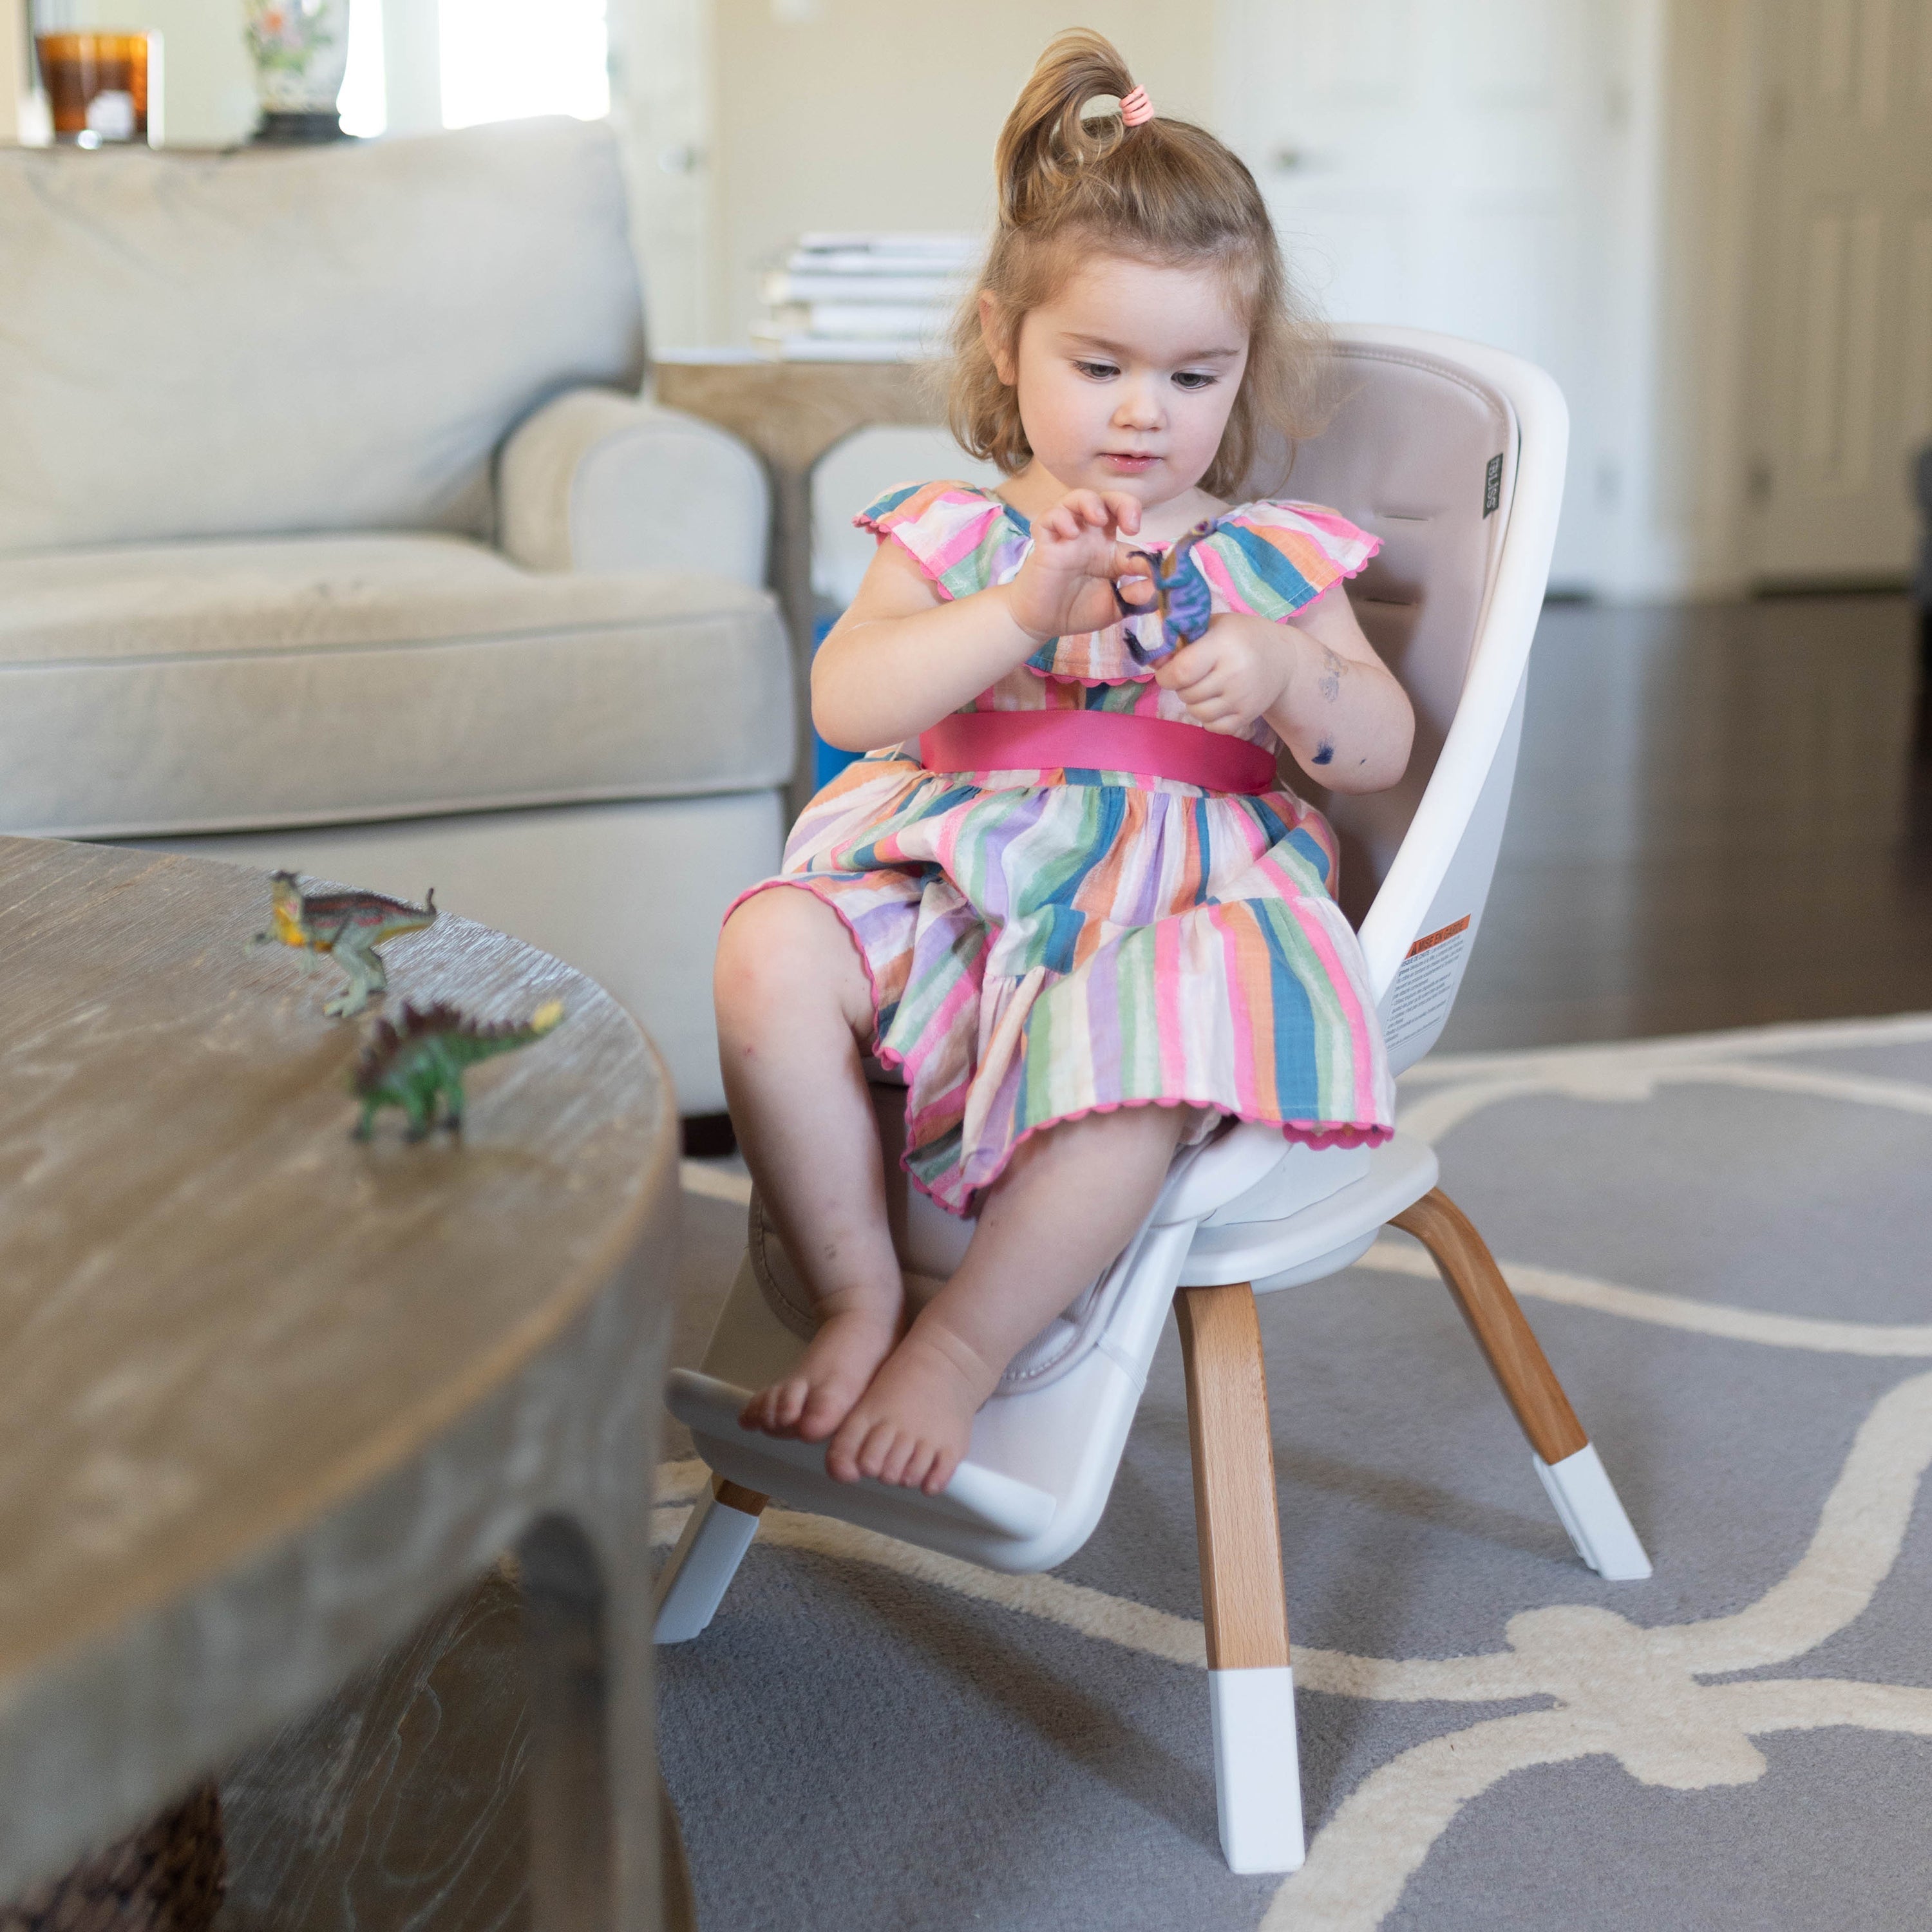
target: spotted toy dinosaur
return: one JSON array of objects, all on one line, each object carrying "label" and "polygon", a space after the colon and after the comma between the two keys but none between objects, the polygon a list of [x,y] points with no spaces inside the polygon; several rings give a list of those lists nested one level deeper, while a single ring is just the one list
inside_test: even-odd
[{"label": "spotted toy dinosaur", "polygon": [[350,983],[344,993],[326,1004],[323,1010],[332,1017],[347,1017],[363,1011],[373,996],[387,991],[386,969],[374,948],[389,940],[428,928],[438,916],[432,887],[422,908],[367,891],[303,894],[297,874],[282,870],[272,874],[272,923],[271,929],[256,935],[254,944],[278,943],[304,951],[304,968],[311,968],[315,956],[328,956],[344,970]]},{"label": "spotted toy dinosaur", "polygon": [[376,1112],[383,1107],[400,1107],[407,1116],[406,1138],[420,1142],[440,1125],[454,1134],[460,1131],[464,1112],[464,1071],[476,1061],[526,1046],[554,1029],[565,1016],[562,1002],[552,1000],[539,1007],[527,1023],[482,1025],[466,1018],[455,1006],[440,1001],[422,1009],[406,1003],[398,1020],[378,1019],[351,1075],[351,1090],[362,1102],[362,1112],[352,1137],[362,1141],[371,1138]]}]

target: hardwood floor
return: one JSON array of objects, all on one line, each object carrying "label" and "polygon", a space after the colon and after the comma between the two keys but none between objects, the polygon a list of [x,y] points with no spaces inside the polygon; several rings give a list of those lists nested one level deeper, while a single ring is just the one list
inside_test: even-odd
[{"label": "hardwood floor", "polygon": [[1465,985],[1442,1046],[1456,1051],[1629,1036],[1932,1007],[1932,770],[1918,743],[1918,636],[1916,612],[1903,596],[1837,596],[1685,607],[1549,607],[1532,656],[1523,751],[1497,877]]}]

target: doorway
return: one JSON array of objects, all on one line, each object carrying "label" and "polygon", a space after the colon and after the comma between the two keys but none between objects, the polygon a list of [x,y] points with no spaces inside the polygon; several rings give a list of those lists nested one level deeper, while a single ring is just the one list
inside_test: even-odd
[{"label": "doorway", "polygon": [[1569,474],[1552,576],[1566,589],[1613,589],[1648,455],[1643,425],[1653,262],[1645,161],[1655,90],[1655,8],[1648,0],[1223,0],[1220,122],[1261,184],[1288,258],[1330,320],[1409,324],[1469,338],[1520,354],[1549,369],[1564,388],[1573,416]]},{"label": "doorway", "polygon": [[1908,470],[1916,452],[1932,438],[1932,0],[1772,0],[1762,16],[1762,93],[1754,232],[1746,548],[1754,575],[1769,586],[1902,580],[1910,568],[1917,523]]}]

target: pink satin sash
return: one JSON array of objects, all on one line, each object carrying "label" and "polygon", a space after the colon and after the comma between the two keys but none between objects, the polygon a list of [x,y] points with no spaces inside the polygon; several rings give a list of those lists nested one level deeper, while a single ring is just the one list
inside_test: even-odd
[{"label": "pink satin sash", "polygon": [[920,736],[920,762],[931,772],[958,772],[1075,767],[1124,772],[1190,784],[1213,792],[1257,794],[1276,789],[1279,782],[1271,753],[1250,740],[1209,731],[1200,726],[1130,714],[1088,710],[1030,710],[955,713]]}]

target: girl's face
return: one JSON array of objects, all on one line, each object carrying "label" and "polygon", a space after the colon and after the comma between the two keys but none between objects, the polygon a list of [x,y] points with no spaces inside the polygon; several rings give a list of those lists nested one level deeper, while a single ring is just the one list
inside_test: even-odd
[{"label": "girl's face", "polygon": [[1196,486],[1214,458],[1246,365],[1250,332],[1218,273],[1203,266],[1163,266],[1105,255],[1090,260],[1070,277],[1051,301],[1024,315],[1011,350],[1003,345],[989,297],[981,297],[982,320],[1000,380],[1017,388],[1018,412],[1036,461],[1065,488],[1125,491],[1150,507],[1180,496]]}]

